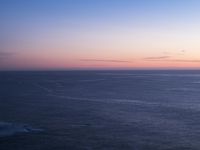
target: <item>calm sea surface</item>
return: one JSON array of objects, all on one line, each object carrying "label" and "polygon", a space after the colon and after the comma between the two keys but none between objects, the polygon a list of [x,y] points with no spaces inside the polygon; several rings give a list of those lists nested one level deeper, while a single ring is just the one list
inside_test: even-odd
[{"label": "calm sea surface", "polygon": [[200,150],[200,71],[60,71],[38,72],[0,72],[0,150]]}]

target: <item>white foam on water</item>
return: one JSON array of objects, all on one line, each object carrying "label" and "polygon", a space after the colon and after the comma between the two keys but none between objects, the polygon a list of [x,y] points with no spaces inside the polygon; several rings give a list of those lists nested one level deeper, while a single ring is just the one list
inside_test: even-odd
[{"label": "white foam on water", "polygon": [[0,137],[4,137],[11,136],[17,134],[27,133],[36,132],[41,132],[42,130],[43,129],[39,129],[33,128],[30,126],[23,124],[12,123],[4,122],[0,122]]}]

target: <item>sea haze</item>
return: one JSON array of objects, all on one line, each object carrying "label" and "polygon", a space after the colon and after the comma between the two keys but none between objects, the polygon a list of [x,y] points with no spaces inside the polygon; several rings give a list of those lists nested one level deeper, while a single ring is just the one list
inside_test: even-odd
[{"label": "sea haze", "polygon": [[110,71],[49,71],[6,72],[0,72],[0,150],[66,150],[199,150],[200,144],[200,71],[138,71]]}]

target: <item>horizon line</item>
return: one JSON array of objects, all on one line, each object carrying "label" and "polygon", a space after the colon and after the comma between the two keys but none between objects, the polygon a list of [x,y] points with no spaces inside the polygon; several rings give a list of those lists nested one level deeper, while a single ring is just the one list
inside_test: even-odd
[{"label": "horizon line", "polygon": [[0,70],[0,72],[32,72],[37,71],[35,72],[39,71],[37,72],[48,71],[52,72],[55,71],[163,71],[161,70],[166,71],[194,71],[192,70],[196,71],[200,71],[200,68],[88,68],[84,69],[78,68],[74,68],[72,69],[12,69]]}]

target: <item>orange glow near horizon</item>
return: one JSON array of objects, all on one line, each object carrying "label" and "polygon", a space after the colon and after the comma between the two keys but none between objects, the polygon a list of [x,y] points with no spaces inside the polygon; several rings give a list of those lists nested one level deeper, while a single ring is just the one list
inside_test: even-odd
[{"label": "orange glow near horizon", "polygon": [[121,60],[119,57],[116,59],[110,59],[110,57],[104,58],[105,59],[97,57],[99,58],[94,59],[94,57],[84,59],[77,57],[77,56],[73,58],[68,56],[68,57],[64,55],[55,55],[49,56],[43,55],[39,56],[37,55],[33,56],[24,55],[12,60],[11,62],[9,59],[9,62],[1,63],[0,66],[3,70],[7,70],[8,65],[11,69],[18,68],[22,70],[33,69],[35,70],[40,69],[48,70],[61,69],[157,69],[190,69],[190,68],[199,69],[200,67],[200,61],[195,59],[191,59],[169,58],[156,58],[151,57],[147,58],[138,58],[126,59],[124,56]]}]

